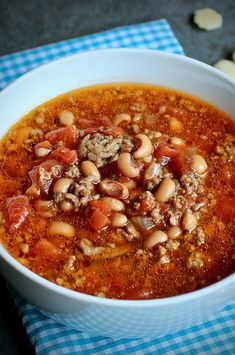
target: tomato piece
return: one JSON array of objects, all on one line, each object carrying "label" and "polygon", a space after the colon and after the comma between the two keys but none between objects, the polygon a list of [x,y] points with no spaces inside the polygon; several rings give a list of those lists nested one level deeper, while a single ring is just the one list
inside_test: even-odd
[{"label": "tomato piece", "polygon": [[99,121],[88,119],[81,118],[78,120],[78,124],[79,128],[84,129],[93,128],[97,128],[101,126],[101,123]]},{"label": "tomato piece", "polygon": [[109,206],[105,201],[99,200],[94,200],[90,201],[90,208],[96,210],[94,209],[98,209],[104,213],[104,214],[109,215],[111,212],[111,210]]},{"label": "tomato piece", "polygon": [[167,210],[168,212],[169,206],[167,203],[161,203],[160,206],[160,213],[164,215],[165,213],[166,215]]},{"label": "tomato piece", "polygon": [[106,116],[103,116],[98,119],[98,120],[102,126],[107,127],[112,127],[113,124],[110,118]]},{"label": "tomato piece", "polygon": [[32,254],[36,256],[36,257],[43,258],[50,260],[54,260],[63,258],[62,254],[62,250],[51,242],[49,241],[45,238],[41,238],[40,240],[36,242],[36,243],[32,248]]},{"label": "tomato piece", "polygon": [[189,164],[189,158],[187,161],[187,158],[182,149],[181,149],[177,147],[171,147],[168,145],[164,144],[157,148],[154,153],[155,156],[158,160],[160,162],[165,161],[174,176],[178,178],[182,176],[185,172]]},{"label": "tomato piece", "polygon": [[105,228],[110,223],[109,219],[102,210],[99,209],[95,209],[89,216],[89,223],[91,227],[95,230],[99,230]]},{"label": "tomato piece", "polygon": [[181,153],[181,149],[173,147],[168,146],[170,145],[165,144],[158,147],[157,148],[154,153],[155,157],[159,160],[160,160],[164,157],[173,158],[177,156]]},{"label": "tomato piece", "polygon": [[103,131],[105,135],[110,135],[114,137],[116,137],[123,134],[123,130],[124,129],[120,128],[116,127],[118,128],[110,128],[106,129]]},{"label": "tomato piece", "polygon": [[91,127],[89,128],[84,129],[85,134],[92,134],[98,131],[98,128],[96,127],[97,128],[93,127],[94,128]]},{"label": "tomato piece", "polygon": [[232,190],[231,193],[231,194],[226,195],[221,199],[217,202],[216,211],[217,216],[227,223],[234,221],[235,221],[235,192],[234,194]]},{"label": "tomato piece", "polygon": [[[64,167],[55,160],[47,160],[45,161],[39,165],[34,167],[29,173],[30,178],[32,182],[32,185],[37,187],[40,191],[39,196],[41,195],[44,196],[48,196],[52,182],[56,180],[61,177],[62,173],[63,173]],[[50,177],[46,176],[46,174],[49,175],[50,173]]]},{"label": "tomato piece", "polygon": [[20,195],[12,197],[6,199],[6,207],[10,224],[11,224],[11,229],[15,230],[18,229],[25,224],[29,216],[30,209],[29,200],[27,196],[21,195]]},{"label": "tomato piece", "polygon": [[179,178],[185,173],[186,169],[186,156],[182,153],[180,153],[180,154],[171,159],[168,164],[169,168],[174,176],[178,178]]},{"label": "tomato piece", "polygon": [[155,202],[151,201],[148,200],[148,199],[144,199],[140,201],[140,213],[142,214],[146,214],[152,211],[154,208],[156,204]]},{"label": "tomato piece", "polygon": [[68,126],[70,127],[65,127],[53,130],[47,133],[45,137],[50,143],[54,145],[60,142],[63,142],[66,147],[70,148],[75,147],[78,145],[79,141],[79,134],[78,129],[74,126]]},{"label": "tomato piece", "polygon": [[69,165],[75,162],[77,159],[78,158],[77,153],[75,150],[71,150],[67,148],[59,148],[55,150],[49,155],[53,158],[57,160],[65,165]]},{"label": "tomato piece", "polygon": [[42,200],[38,199],[40,200],[36,200],[34,205],[35,209],[36,212],[41,216],[46,218],[50,218],[56,215],[56,210],[54,205],[53,200]]}]

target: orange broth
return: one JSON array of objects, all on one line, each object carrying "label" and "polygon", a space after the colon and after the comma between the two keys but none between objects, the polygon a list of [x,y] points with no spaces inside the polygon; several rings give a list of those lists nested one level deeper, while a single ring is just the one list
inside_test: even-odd
[{"label": "orange broth", "polygon": [[[233,273],[235,269],[235,160],[234,156],[235,130],[234,122],[222,112],[205,102],[181,92],[159,87],[135,84],[109,84],[80,89],[57,97],[38,107],[15,124],[0,142],[0,208],[1,214],[0,241],[13,257],[32,271],[53,282],[73,290],[102,297],[122,299],[145,299],[175,296],[196,290],[211,284]],[[99,171],[100,180],[111,179],[112,191],[102,189],[99,181],[90,181],[81,169],[81,161],[92,159]],[[124,153],[131,155],[134,165],[139,171],[139,175],[132,178],[125,175],[118,166],[119,155]],[[163,180],[169,177],[174,184],[176,193],[166,201],[158,201],[156,192]],[[151,154],[142,158],[133,159],[133,154],[140,146],[139,133],[149,137],[152,145]],[[69,236],[49,231],[53,221],[68,223],[73,229]],[[206,172],[200,175],[193,172],[193,161],[195,154],[200,154],[207,163]],[[63,177],[73,180],[67,192],[59,194],[53,191],[55,182]],[[125,207],[120,211],[113,211],[106,203],[104,197],[117,198]],[[116,212],[125,216],[135,232],[125,224],[119,228],[112,225]],[[157,242],[150,248],[148,241],[151,235],[160,230],[168,240]],[[72,112],[73,125],[63,126],[59,116],[65,111]],[[196,225],[192,230],[186,229],[184,217],[188,214],[195,216]],[[146,181],[146,171],[152,163],[161,173]],[[117,157],[112,162],[112,157],[105,158],[107,144],[116,144],[113,148]],[[116,115],[125,113],[130,116],[131,122],[123,120],[118,126],[114,127]],[[169,238],[170,227],[178,227],[181,232],[177,238]],[[117,182],[127,186],[128,196],[120,197],[119,185],[113,183]],[[47,155],[43,149],[37,157],[36,145],[42,142],[49,151]],[[90,151],[96,144],[103,154],[101,158]],[[182,138],[183,144],[174,144],[172,137]],[[76,168],[75,178],[72,174],[71,166]],[[61,210],[64,205],[68,206],[69,212]],[[45,209],[39,200],[48,204]],[[83,139],[88,136],[89,144]],[[44,165],[48,160],[50,166]]]}]

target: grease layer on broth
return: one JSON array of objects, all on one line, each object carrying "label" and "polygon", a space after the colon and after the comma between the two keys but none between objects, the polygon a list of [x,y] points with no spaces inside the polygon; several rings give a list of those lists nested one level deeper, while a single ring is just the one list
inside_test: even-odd
[{"label": "grease layer on broth", "polygon": [[86,88],[60,96],[35,109],[11,128],[0,144],[0,205],[1,217],[0,240],[10,253],[21,263],[39,275],[55,283],[74,290],[102,297],[126,299],[144,299],[174,296],[195,290],[215,282],[232,273],[235,268],[234,226],[235,212],[235,148],[234,125],[230,119],[221,112],[206,103],[182,93],[157,87],[127,84],[116,84]]}]

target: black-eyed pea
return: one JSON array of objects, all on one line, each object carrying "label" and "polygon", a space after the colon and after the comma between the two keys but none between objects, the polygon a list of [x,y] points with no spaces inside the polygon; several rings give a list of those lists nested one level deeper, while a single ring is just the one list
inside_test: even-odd
[{"label": "black-eyed pea", "polygon": [[129,195],[129,191],[127,187],[123,184],[119,182],[109,179],[104,179],[106,180],[102,180],[99,184],[99,188],[101,192],[111,197],[123,199],[126,199]]},{"label": "black-eyed pea", "polygon": [[92,161],[86,160],[81,163],[81,168],[82,172],[86,177],[89,176],[94,176],[94,180],[95,182],[99,182],[101,178],[100,172],[99,171],[95,164]]},{"label": "black-eyed pea", "polygon": [[171,178],[167,177],[163,179],[159,186],[154,195],[158,202],[165,202],[169,200],[172,197],[176,190],[176,186],[175,182]]},{"label": "black-eyed pea", "polygon": [[60,208],[63,212],[68,213],[72,211],[73,210],[73,206],[72,203],[66,200],[62,201],[60,204]]},{"label": "black-eyed pea", "polygon": [[74,181],[73,179],[69,178],[62,178],[58,179],[55,183],[53,187],[53,192],[56,193],[66,193],[69,189],[69,188]]},{"label": "black-eyed pea", "polygon": [[151,141],[147,135],[140,133],[135,136],[139,141],[140,139],[140,145],[138,149],[133,153],[133,157],[136,159],[138,159],[146,157],[152,154],[153,146]]},{"label": "black-eyed pea", "polygon": [[182,234],[182,231],[180,227],[176,226],[172,226],[168,229],[167,233],[169,238],[171,239],[175,239],[179,238]]},{"label": "black-eyed pea", "polygon": [[117,213],[112,213],[111,216],[111,223],[112,227],[116,228],[123,227],[127,224],[128,219],[127,219],[126,215],[125,215],[121,213],[115,212]]},{"label": "black-eyed pea", "polygon": [[136,183],[137,182],[131,179],[126,180],[128,181],[123,181],[122,184],[126,186],[129,190],[135,189],[137,185]]},{"label": "black-eyed pea", "polygon": [[48,230],[49,234],[54,235],[62,235],[66,237],[74,237],[75,235],[75,230],[74,226],[68,223],[63,222],[59,221],[56,221],[51,223]]},{"label": "black-eyed pea", "polygon": [[125,123],[126,124],[130,123],[131,121],[131,116],[127,113],[120,113],[122,114],[117,114],[114,119],[113,123],[116,127],[120,125]]},{"label": "black-eyed pea", "polygon": [[208,167],[206,161],[202,156],[198,154],[194,154],[192,157],[193,161],[193,172],[200,175],[205,173]]},{"label": "black-eyed pea", "polygon": [[191,211],[192,210],[187,210],[183,218],[182,223],[183,229],[188,231],[190,232],[194,230],[197,226],[198,222],[197,223],[197,218],[195,216]]},{"label": "black-eyed pea", "polygon": [[127,177],[132,178],[139,176],[140,172],[140,170],[138,166],[133,161],[130,153],[125,152],[120,154],[117,163],[119,168],[123,175]]},{"label": "black-eyed pea", "polygon": [[74,124],[75,118],[73,112],[72,112],[68,110],[64,110],[59,113],[59,119],[61,124],[65,126],[69,126]]},{"label": "black-eyed pea", "polygon": [[161,171],[161,167],[160,164],[158,164],[154,162],[152,162],[149,167],[145,170],[144,177],[147,181],[148,180],[152,179],[160,175]]},{"label": "black-eyed pea", "polygon": [[184,140],[182,138],[176,137],[171,137],[170,142],[174,145],[180,146],[184,146],[185,144]]},{"label": "black-eyed pea", "polygon": [[22,249],[23,254],[25,254],[29,253],[29,245],[27,243],[23,243],[25,244],[22,244],[21,251]]},{"label": "black-eyed pea", "polygon": [[178,132],[182,131],[183,127],[182,123],[177,119],[174,117],[170,117],[169,119],[169,123],[170,127],[173,131],[177,131]]},{"label": "black-eyed pea", "polygon": [[102,201],[105,201],[108,205],[112,211],[117,212],[123,211],[124,210],[124,206],[123,202],[115,198],[109,197],[104,197],[103,196]]},{"label": "black-eyed pea", "polygon": [[41,147],[42,148],[37,148],[35,149],[35,153],[37,156],[38,157],[43,157],[47,155],[51,152],[51,149],[49,149]]},{"label": "black-eyed pea", "polygon": [[159,244],[161,244],[167,241],[168,239],[168,237],[166,233],[160,230],[156,230],[158,231],[155,231],[150,235],[146,238],[145,245],[146,248],[150,249]]}]

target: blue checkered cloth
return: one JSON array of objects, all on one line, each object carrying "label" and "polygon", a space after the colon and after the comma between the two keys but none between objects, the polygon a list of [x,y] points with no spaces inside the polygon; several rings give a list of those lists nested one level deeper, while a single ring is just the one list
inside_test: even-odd
[{"label": "blue checkered cloth", "polygon": [[[131,339],[116,340],[98,336],[70,329],[48,318],[34,307],[23,300],[17,295],[15,301],[28,335],[38,355],[47,354],[53,355],[68,354],[135,354],[186,354],[235,354],[235,301],[228,305],[214,316],[209,318],[205,323],[179,332],[152,339],[148,338],[135,340]],[[120,47],[133,47],[163,50],[180,54],[184,54],[183,50],[165,19],[142,24],[122,27],[84,37],[61,42],[1,57],[0,62],[0,89],[29,70],[51,60],[86,50]]]}]

